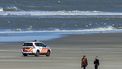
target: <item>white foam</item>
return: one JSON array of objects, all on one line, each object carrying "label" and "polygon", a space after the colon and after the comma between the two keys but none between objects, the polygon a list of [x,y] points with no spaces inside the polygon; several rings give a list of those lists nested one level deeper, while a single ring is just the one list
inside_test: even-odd
[{"label": "white foam", "polygon": [[88,33],[100,33],[107,32],[105,33],[114,32],[122,32],[122,29],[117,29],[111,26],[106,26],[108,27],[102,27],[89,29],[85,29],[71,30],[64,30],[58,29],[50,30],[46,30],[32,31],[34,30],[23,31],[22,29],[18,31],[18,30],[13,31],[11,30],[4,31],[0,31],[0,33],[4,33],[2,34],[7,33],[5,34],[10,33],[8,34],[13,33],[34,33],[47,32],[52,32],[65,33],[85,33],[83,34]]},{"label": "white foam", "polygon": [[9,6],[2,9],[5,11],[17,11],[19,9],[15,6]]},{"label": "white foam", "polygon": [[3,8],[0,8],[0,12],[3,12]]},{"label": "white foam", "polygon": [[[81,29],[77,30],[62,30],[58,29],[50,30],[34,31],[21,31],[23,30],[19,31],[9,31],[11,30],[7,31],[0,31],[0,40],[1,38],[0,42],[13,42],[20,41],[18,42],[24,41],[28,41],[37,39],[35,40],[48,40],[56,38],[59,38],[64,36],[68,34],[88,34],[103,33],[119,33],[117,32],[121,33],[120,32],[122,33],[122,29],[116,29],[111,26],[109,26],[107,27],[95,28],[91,29],[87,29],[79,30]],[[62,35],[63,34],[65,35]]]},{"label": "white foam", "polygon": [[19,15],[23,16],[21,15],[32,16],[48,16],[61,15],[59,16],[68,15],[73,15],[71,16],[76,15],[97,15],[95,16],[100,15],[122,15],[122,13],[120,12],[109,12],[95,11],[2,11],[4,12],[0,12],[0,15],[10,15],[21,16]]}]

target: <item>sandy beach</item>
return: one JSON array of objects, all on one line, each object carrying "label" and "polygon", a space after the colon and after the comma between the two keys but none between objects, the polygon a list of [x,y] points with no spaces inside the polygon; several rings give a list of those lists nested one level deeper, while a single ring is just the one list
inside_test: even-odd
[{"label": "sandy beach", "polygon": [[0,43],[0,68],[5,69],[81,69],[80,67],[81,57],[85,54],[88,59],[88,65],[87,69],[94,69],[93,61],[94,61],[95,56],[99,56],[100,61],[100,65],[99,69],[121,69],[122,67],[122,33],[116,33],[112,34],[95,34],[83,35],[72,35],[62,38],[60,38],[48,41],[43,41],[47,44],[52,48],[52,53],[50,57],[47,57],[43,56],[37,57],[33,56],[23,57],[20,51],[22,43]]}]

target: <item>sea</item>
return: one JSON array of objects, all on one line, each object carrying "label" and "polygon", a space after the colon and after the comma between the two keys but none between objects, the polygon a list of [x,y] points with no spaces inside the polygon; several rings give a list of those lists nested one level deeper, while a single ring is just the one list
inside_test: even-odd
[{"label": "sea", "polygon": [[75,34],[81,34],[83,35],[88,34],[107,33],[122,33],[122,0],[0,0],[0,42],[17,42],[30,41],[37,40],[42,41],[65,37],[65,36]]}]

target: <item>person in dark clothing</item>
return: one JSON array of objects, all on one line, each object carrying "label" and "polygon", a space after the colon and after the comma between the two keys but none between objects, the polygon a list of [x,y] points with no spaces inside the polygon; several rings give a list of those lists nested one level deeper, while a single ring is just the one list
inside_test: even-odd
[{"label": "person in dark clothing", "polygon": [[84,55],[81,60],[81,68],[86,69],[86,68],[88,64],[88,62],[86,56]]},{"label": "person in dark clothing", "polygon": [[97,69],[98,69],[99,64],[99,60],[97,55],[94,61],[94,68]]}]

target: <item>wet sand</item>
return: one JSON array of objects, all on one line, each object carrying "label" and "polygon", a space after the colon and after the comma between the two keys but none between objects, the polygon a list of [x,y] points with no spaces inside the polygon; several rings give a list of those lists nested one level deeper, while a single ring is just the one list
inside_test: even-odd
[{"label": "wet sand", "polygon": [[0,43],[0,68],[5,69],[81,69],[80,66],[80,61],[82,56],[85,55],[86,55],[88,59],[88,64],[89,62],[87,69],[94,69],[93,61],[95,56],[99,56],[100,62],[100,68],[98,69],[121,69],[122,67],[122,33],[119,33],[115,34],[107,34],[85,35],[73,35],[62,38],[54,39],[55,40],[45,41],[52,49],[52,53],[50,57],[41,56],[39,57],[30,56],[26,57],[23,57],[20,51],[20,50],[22,43]]}]

